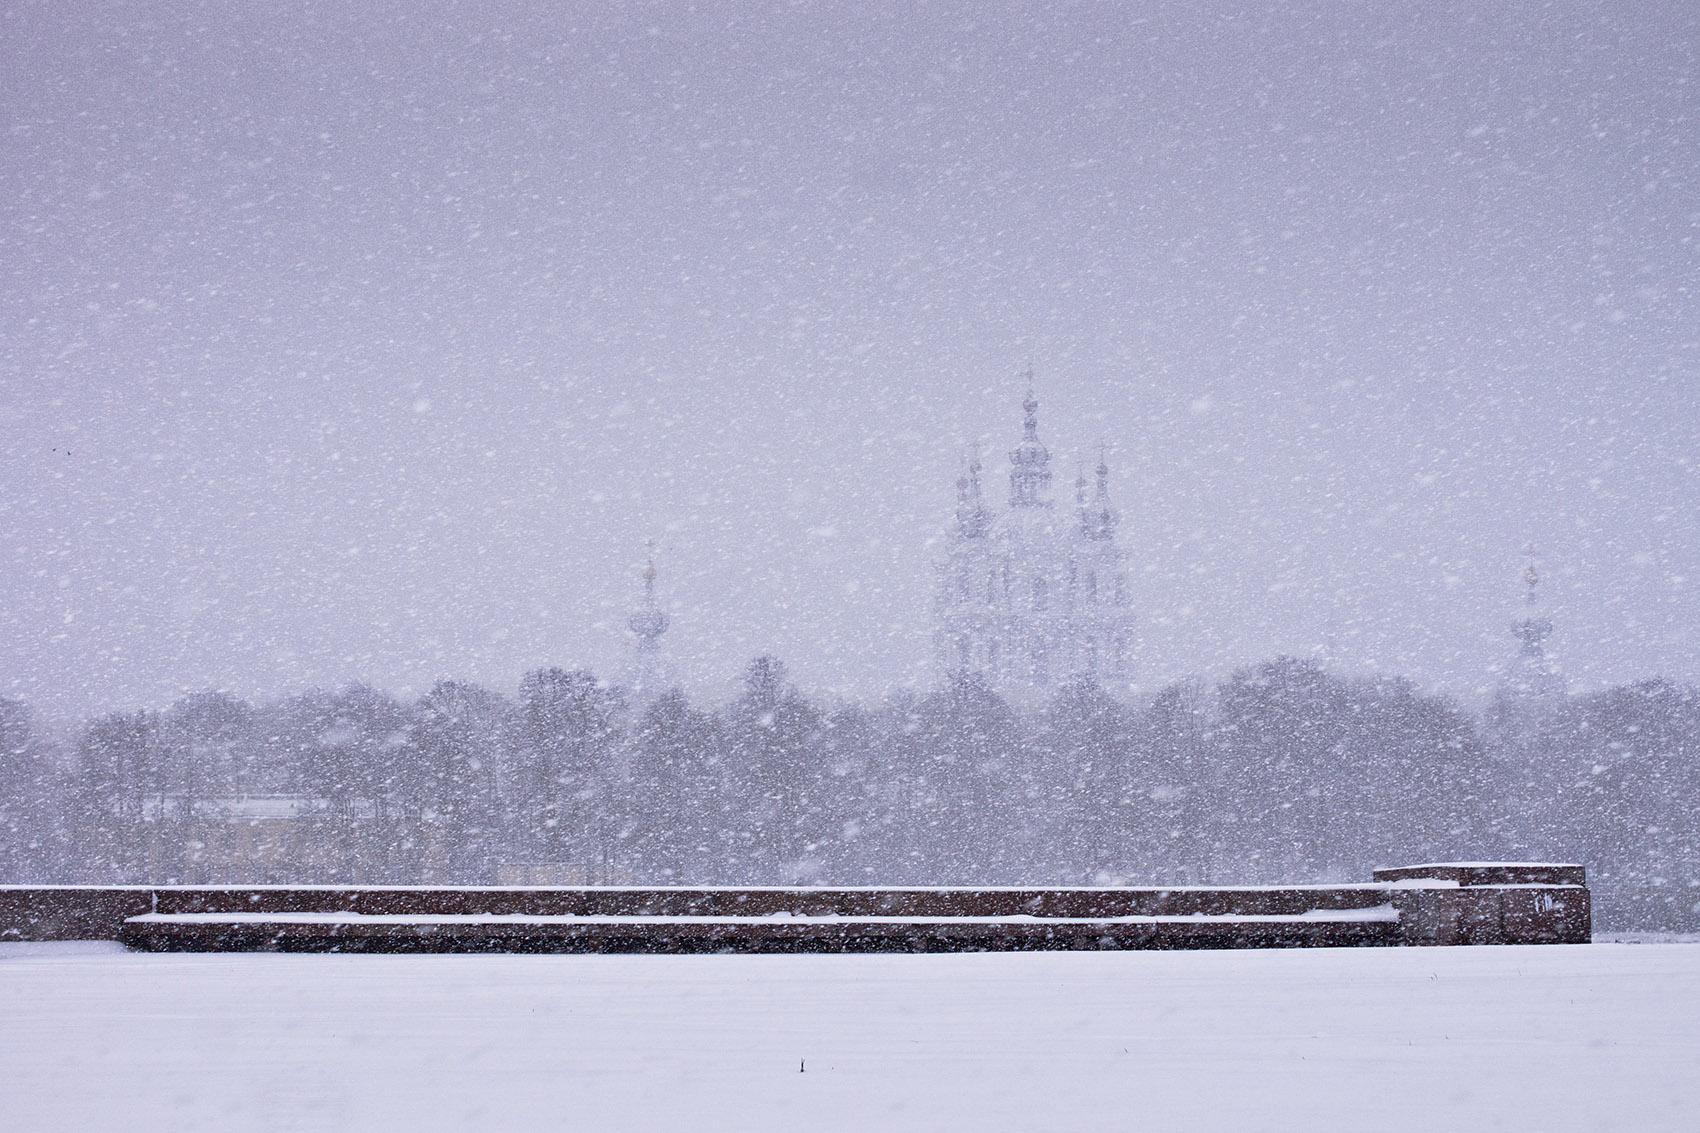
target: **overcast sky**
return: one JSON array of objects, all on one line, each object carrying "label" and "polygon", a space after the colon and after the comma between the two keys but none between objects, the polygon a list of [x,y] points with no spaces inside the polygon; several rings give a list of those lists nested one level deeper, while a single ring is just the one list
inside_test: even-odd
[{"label": "overcast sky", "polygon": [[57,716],[152,704],[212,686],[256,698],[361,680],[407,694],[454,676],[511,692],[526,669],[555,664],[622,676],[648,539],[673,622],[663,649],[694,694],[723,699],[749,656],[774,650],[810,692],[861,697],[931,682],[928,598],[962,456],[977,439],[1002,486],[1029,361],[1062,482],[1107,443],[1140,620],[1139,688],[1287,653],[1474,695],[1511,656],[1525,545],[1538,548],[1564,669],[1580,689],[1656,674],[1700,680],[1700,247],[1700,5],[1668,4],[757,4],[69,3],[7,3],[0,17],[0,690]]}]

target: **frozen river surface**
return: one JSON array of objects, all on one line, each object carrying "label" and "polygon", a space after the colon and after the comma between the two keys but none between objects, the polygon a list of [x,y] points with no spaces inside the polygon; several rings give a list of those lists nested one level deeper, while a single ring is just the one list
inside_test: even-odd
[{"label": "frozen river surface", "polygon": [[1660,943],[1556,947],[842,956],[398,956],[129,954],[110,944],[0,945],[0,1129],[1277,1129],[1700,1129],[1700,944]]}]

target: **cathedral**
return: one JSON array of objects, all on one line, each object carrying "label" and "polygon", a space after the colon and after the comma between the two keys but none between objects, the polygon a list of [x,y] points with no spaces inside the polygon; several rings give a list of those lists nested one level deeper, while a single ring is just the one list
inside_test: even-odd
[{"label": "cathedral", "polygon": [[[1009,454],[1007,505],[990,505],[978,449],[957,482],[956,508],[938,563],[933,605],[933,639],[937,674],[946,679],[975,675],[1017,705],[1031,708],[1068,683],[1088,680],[1113,693],[1126,692],[1135,676],[1137,638],[1125,554],[1116,540],[1120,513],[1110,500],[1108,460],[1102,448],[1090,481],[1084,467],[1075,482],[1072,508],[1052,497],[1051,452],[1039,438],[1038,405],[1030,388],[1023,403],[1023,436]],[[1524,615],[1510,626],[1519,647],[1514,663],[1502,670],[1501,703],[1547,704],[1564,699],[1568,685],[1545,648],[1554,626],[1538,596],[1539,579],[1532,558],[1525,578]],[[642,605],[627,620],[636,647],[625,680],[632,704],[645,706],[676,682],[659,646],[670,620],[657,601],[654,561],[644,569]]]},{"label": "cathedral", "polygon": [[941,673],[980,675],[1004,696],[1028,703],[1071,681],[1089,679],[1110,690],[1125,689],[1130,678],[1133,635],[1125,557],[1115,540],[1119,516],[1108,495],[1109,468],[1101,450],[1093,488],[1083,470],[1075,484],[1074,507],[1058,506],[1051,493],[1051,454],[1038,437],[1037,403],[1030,389],[1024,402],[1023,438],[1010,453],[1008,507],[994,509],[987,504],[977,452],[958,484],[956,513],[939,567],[934,612],[935,651]]}]

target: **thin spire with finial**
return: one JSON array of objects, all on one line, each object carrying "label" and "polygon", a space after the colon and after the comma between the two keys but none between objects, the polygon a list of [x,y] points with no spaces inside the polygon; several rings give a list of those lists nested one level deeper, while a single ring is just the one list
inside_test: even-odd
[{"label": "thin spire with finial", "polygon": [[1037,402],[1032,389],[1032,368],[1030,364],[1025,375],[1028,380],[1028,390],[1022,405],[1024,411],[1023,440],[1010,454],[1011,505],[1015,507],[1034,507],[1049,506],[1043,496],[1052,481],[1049,466],[1050,454],[1037,436]]},{"label": "thin spire with finial", "polygon": [[1108,495],[1108,484],[1107,443],[1100,441],[1099,461],[1095,470],[1096,482],[1095,498],[1091,509],[1086,506],[1084,500],[1084,474],[1082,478],[1081,494],[1082,498],[1081,515],[1082,532],[1089,538],[1096,540],[1110,540],[1119,521],[1119,515],[1111,504]]},{"label": "thin spire with finial", "polygon": [[670,620],[667,614],[659,609],[655,595],[655,585],[657,574],[654,563],[654,543],[652,539],[649,543],[649,554],[642,575],[644,590],[643,606],[628,618],[628,627],[638,639],[639,653],[651,653],[657,648],[658,640],[666,631]]},{"label": "thin spire with finial", "polygon": [[958,479],[958,506],[957,510],[958,530],[961,535],[968,538],[978,538],[986,534],[989,524],[989,516],[983,502],[980,481],[981,466],[978,439],[973,445],[966,474]]},{"label": "thin spire with finial", "polygon": [[1525,551],[1529,562],[1524,574],[1526,615],[1512,624],[1513,633],[1520,643],[1519,654],[1520,666],[1513,685],[1523,692],[1540,695],[1563,695],[1564,680],[1554,671],[1545,651],[1545,643],[1553,629],[1552,621],[1541,613],[1537,592],[1541,577],[1537,567],[1534,547],[1530,544]]}]

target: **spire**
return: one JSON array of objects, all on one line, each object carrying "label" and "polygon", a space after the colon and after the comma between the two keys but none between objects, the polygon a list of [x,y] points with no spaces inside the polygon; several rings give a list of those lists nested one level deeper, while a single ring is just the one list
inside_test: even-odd
[{"label": "spire", "polygon": [[1531,549],[1529,565],[1524,575],[1526,616],[1512,623],[1513,636],[1519,641],[1518,671],[1515,679],[1519,691],[1532,694],[1545,695],[1563,693],[1563,680],[1554,670],[1544,648],[1553,628],[1551,620],[1540,613],[1538,591],[1540,578]]},{"label": "spire", "polygon": [[642,607],[628,617],[628,626],[637,639],[637,650],[640,658],[651,656],[657,652],[659,638],[666,632],[670,620],[667,614],[658,607],[655,596],[656,569],[651,558],[642,574],[644,585],[644,598]]},{"label": "spire", "polygon": [[1010,454],[1012,469],[1010,475],[1011,492],[1010,499],[1011,507],[1033,507],[1048,506],[1049,502],[1042,495],[1050,487],[1049,452],[1039,439],[1037,431],[1037,403],[1032,390],[1032,369],[1030,365],[1024,375],[1028,381],[1028,389],[1023,403],[1024,415],[1024,433],[1022,441]]},{"label": "spire", "polygon": [[627,624],[636,639],[635,654],[629,670],[630,676],[629,690],[630,702],[634,707],[642,708],[654,700],[671,682],[671,677],[660,656],[659,641],[668,628],[670,618],[658,605],[655,592],[656,572],[652,556],[642,572],[643,586],[643,601],[641,606],[628,617]]},{"label": "spire", "polygon": [[1088,508],[1084,499],[1084,474],[1079,488],[1081,526],[1083,534],[1089,539],[1102,540],[1110,539],[1119,520],[1119,514],[1110,503],[1107,487],[1109,474],[1106,445],[1100,441],[1100,459],[1096,467],[1096,489],[1093,503]]},{"label": "spire", "polygon": [[990,527],[990,517],[983,500],[980,476],[982,469],[979,453],[979,445],[976,441],[965,475],[958,478],[957,527],[959,535],[964,538],[982,538]]}]

